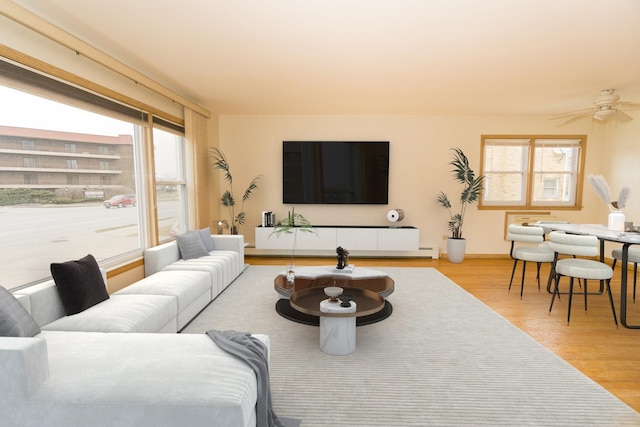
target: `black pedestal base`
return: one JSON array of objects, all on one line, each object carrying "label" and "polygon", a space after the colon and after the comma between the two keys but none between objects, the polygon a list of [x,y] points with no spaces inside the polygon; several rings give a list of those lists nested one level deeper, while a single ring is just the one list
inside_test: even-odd
[{"label": "black pedestal base", "polygon": [[[300,312],[292,308],[288,299],[279,299],[275,306],[276,310],[282,317],[295,322],[315,326],[319,326],[319,317]],[[376,313],[367,316],[357,317],[356,320],[356,326],[362,326],[378,322],[387,318],[392,314],[393,308],[389,301],[385,301],[383,309]]]}]

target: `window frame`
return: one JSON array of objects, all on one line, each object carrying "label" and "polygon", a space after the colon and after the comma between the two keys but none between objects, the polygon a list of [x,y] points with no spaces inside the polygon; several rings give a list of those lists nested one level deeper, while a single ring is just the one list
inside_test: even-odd
[{"label": "window frame", "polygon": [[[532,135],[481,135],[480,170],[482,175],[485,175],[485,150],[489,141],[502,140],[515,140],[528,141],[522,146],[527,148],[526,168],[523,173],[524,182],[522,183],[523,195],[523,202],[511,203],[487,203],[482,196],[478,202],[478,208],[484,210],[524,209],[529,210],[581,210],[584,184],[584,172],[587,143],[587,135],[553,135],[536,134]],[[575,196],[572,204],[545,203],[540,201],[534,202],[534,178],[537,172],[534,167],[536,158],[535,153],[536,147],[541,147],[545,145],[535,143],[542,140],[579,140],[579,151],[575,173]]]}]

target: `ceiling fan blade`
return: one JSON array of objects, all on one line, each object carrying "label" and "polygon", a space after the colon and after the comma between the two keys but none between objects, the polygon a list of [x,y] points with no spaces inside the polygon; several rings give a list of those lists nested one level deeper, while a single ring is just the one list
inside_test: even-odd
[{"label": "ceiling fan blade", "polygon": [[562,119],[575,116],[580,115],[587,113],[591,113],[595,111],[595,109],[593,108],[589,108],[587,109],[583,109],[570,112],[562,113],[551,117],[552,120],[561,119]]},{"label": "ceiling fan blade", "polygon": [[590,110],[589,111],[576,115],[568,120],[565,121],[559,124],[559,126],[563,126],[570,123],[584,118],[591,117],[593,116],[593,112],[594,111]]},{"label": "ceiling fan blade", "polygon": [[620,102],[615,105],[623,107],[624,109],[633,110],[640,109],[640,103],[630,102]]},{"label": "ceiling fan blade", "polygon": [[633,120],[633,118],[621,110],[619,109],[617,109],[615,119],[620,122],[627,122]]}]

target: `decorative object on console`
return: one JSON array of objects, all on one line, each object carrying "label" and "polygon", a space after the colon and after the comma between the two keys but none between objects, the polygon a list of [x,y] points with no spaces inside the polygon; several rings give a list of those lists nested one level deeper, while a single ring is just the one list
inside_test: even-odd
[{"label": "decorative object on console", "polygon": [[348,264],[348,260],[349,252],[345,249],[340,246],[336,249],[337,255],[337,264],[336,268],[341,270],[345,268]]},{"label": "decorative object on console", "polygon": [[444,208],[448,209],[450,218],[448,224],[448,228],[452,233],[451,237],[447,239],[447,254],[448,258],[451,262],[458,263],[463,261],[466,247],[466,242],[462,236],[462,228],[467,205],[475,203],[478,201],[483,185],[484,179],[482,175],[476,176],[474,171],[470,167],[468,159],[464,153],[460,148],[453,148],[454,154],[454,158],[449,164],[455,168],[452,171],[455,181],[461,183],[463,186],[460,197],[460,211],[455,214],[452,210],[452,205],[446,193],[441,191],[437,200]]},{"label": "decorative object on console", "polygon": [[393,209],[388,211],[387,216],[387,220],[392,223],[394,223],[402,221],[404,217],[404,211],[401,209]]},{"label": "decorative object on console", "polygon": [[263,211],[262,214],[262,226],[265,227],[273,227],[275,224],[275,214],[271,211]]},{"label": "decorative object on console", "polygon": [[218,220],[216,224],[217,230],[217,234],[221,235],[224,233],[224,229],[228,229],[229,228],[229,224],[228,223],[225,219],[220,219],[222,220]]},{"label": "decorative object on console", "polygon": [[626,218],[621,209],[625,207],[629,194],[630,190],[628,186],[622,187],[617,200],[611,202],[611,195],[610,188],[606,180],[603,176],[590,174],[588,177],[590,184],[598,196],[606,203],[610,210],[608,218],[608,228],[617,231],[625,231],[625,227],[624,225]]},{"label": "decorative object on console", "polygon": [[224,172],[224,178],[228,184],[228,188],[223,194],[220,200],[223,206],[228,208],[231,219],[231,234],[238,234],[239,226],[245,224],[246,215],[244,211],[244,203],[250,198],[254,191],[258,189],[258,182],[263,175],[258,175],[253,178],[243,193],[242,200],[239,211],[236,215],[235,207],[236,203],[233,193],[233,181],[229,164],[223,152],[214,147],[210,150],[214,153],[210,156],[214,159],[213,167]]}]

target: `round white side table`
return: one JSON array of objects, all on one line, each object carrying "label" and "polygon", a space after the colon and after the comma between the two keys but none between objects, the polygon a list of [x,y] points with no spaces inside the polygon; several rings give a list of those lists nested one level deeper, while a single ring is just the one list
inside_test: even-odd
[{"label": "round white side table", "polygon": [[335,313],[346,314],[353,313],[353,316],[343,317],[330,317],[320,316],[319,321],[320,325],[320,347],[323,352],[333,355],[344,355],[352,353],[355,349],[356,341],[356,320],[355,313],[357,307],[355,301],[350,301],[350,307],[342,307],[339,302],[331,302],[327,299],[320,302],[320,313]]}]

